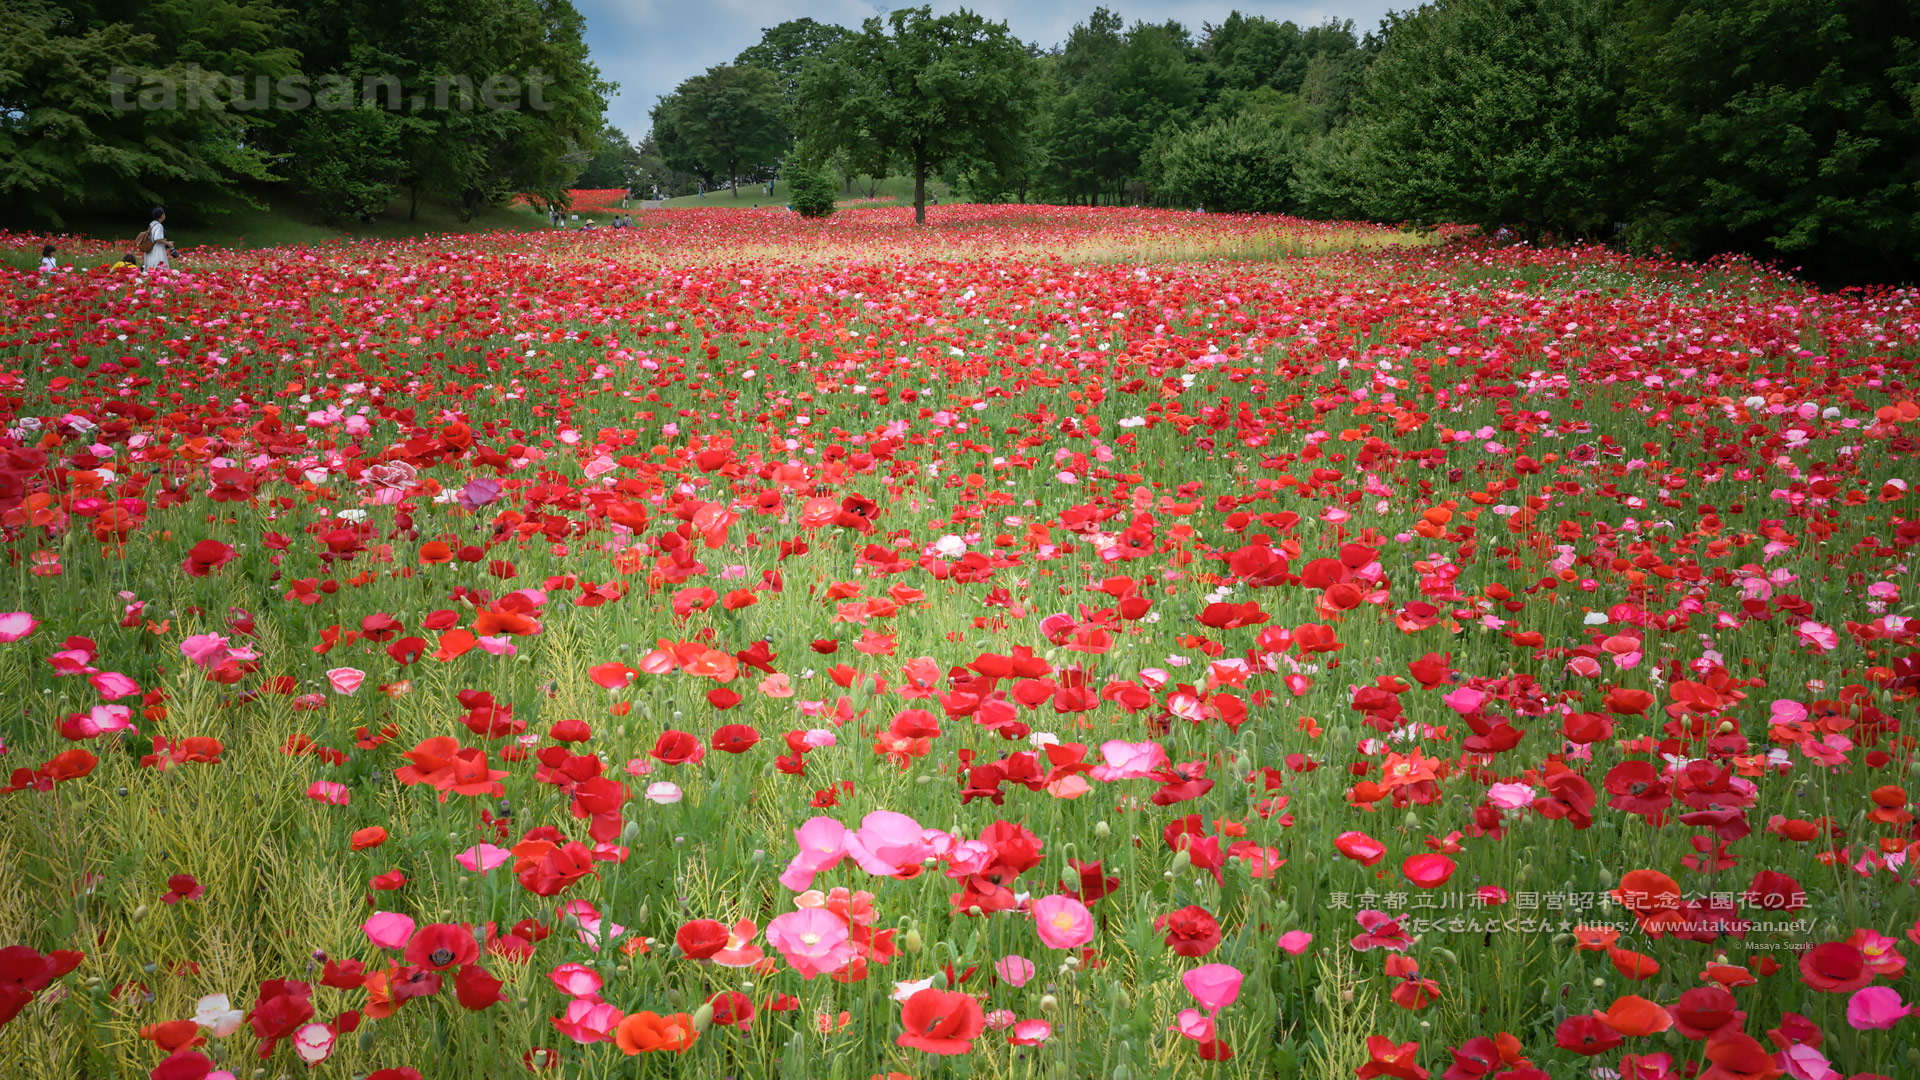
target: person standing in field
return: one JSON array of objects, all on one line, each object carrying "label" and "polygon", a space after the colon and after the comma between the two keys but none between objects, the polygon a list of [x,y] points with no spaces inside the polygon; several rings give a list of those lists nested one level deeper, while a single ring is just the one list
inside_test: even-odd
[{"label": "person standing in field", "polygon": [[170,258],[175,246],[166,238],[163,222],[166,216],[164,208],[156,206],[152,212],[150,225],[136,240],[136,247],[144,254],[144,268],[151,269],[160,266],[171,267]]},{"label": "person standing in field", "polygon": [[39,269],[41,273],[50,273],[55,271],[58,267],[56,256],[57,250],[53,244],[43,246]]}]

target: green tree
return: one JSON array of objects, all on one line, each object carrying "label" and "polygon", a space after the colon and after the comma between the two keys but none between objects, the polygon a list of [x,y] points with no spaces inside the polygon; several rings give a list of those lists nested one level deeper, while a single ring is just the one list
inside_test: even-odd
[{"label": "green tree", "polygon": [[641,166],[640,152],[618,127],[609,125],[600,136],[599,146],[573,181],[573,187],[589,189],[633,188],[637,184]]},{"label": "green tree", "polygon": [[1215,121],[1190,130],[1169,132],[1158,141],[1150,158],[1150,176],[1155,195],[1180,207],[1197,207],[1216,212],[1275,213],[1291,208],[1291,174],[1299,137],[1273,118],[1249,113]]},{"label": "green tree", "polygon": [[1121,201],[1142,178],[1146,154],[1158,136],[1189,122],[1200,102],[1203,82],[1190,36],[1178,23],[1137,24],[1125,31],[1119,15],[1098,7],[1086,22],[1075,26],[1052,65],[1054,92],[1047,122],[1046,160],[1056,189],[1076,201]]},{"label": "green tree", "polygon": [[[303,54],[306,73],[318,82],[337,80],[352,100],[363,103],[370,92],[379,108],[394,115],[400,167],[386,181],[405,191],[414,207],[422,194],[437,194],[455,203],[464,218],[521,193],[559,202],[603,130],[605,98],[612,89],[588,59],[581,16],[569,0],[423,0],[401,5],[372,0],[291,0],[290,40]],[[294,174],[357,176],[357,184],[378,185],[390,160],[383,155],[355,155],[349,143],[303,132],[309,125],[331,125],[317,106],[285,115],[279,136],[288,150],[305,152]],[[330,147],[343,156],[336,160],[316,156]]]},{"label": "green tree", "polygon": [[1837,281],[1913,279],[1920,275],[1920,32],[1920,10],[1904,0],[1807,0],[1794,4],[1756,0],[1631,0],[1633,92],[1626,116],[1633,142],[1629,239],[1639,246],[1664,246],[1694,257],[1739,250],[1800,265],[1815,276]]},{"label": "green tree", "polygon": [[763,68],[718,65],[681,83],[672,95],[662,98],[652,111],[653,134],[668,167],[698,174],[711,186],[717,177],[727,177],[736,194],[740,175],[773,167],[781,158],[789,142],[774,74]]},{"label": "green tree", "polygon": [[[1609,233],[1623,206],[1619,178],[1626,147],[1617,109],[1627,84],[1616,0],[1439,0],[1410,14],[1391,16],[1385,48],[1370,66],[1354,129],[1336,145],[1354,160],[1335,162],[1326,153],[1307,155],[1308,164],[1327,171],[1301,185],[1322,201],[1350,200],[1374,218],[1425,226],[1445,222],[1510,226],[1523,235],[1585,237]],[[1360,184],[1359,190],[1336,194],[1331,190],[1335,176]]]},{"label": "green tree", "polygon": [[829,49],[847,38],[851,32],[837,25],[821,23],[810,17],[787,21],[763,30],[760,42],[742,51],[733,62],[736,67],[757,67],[774,73],[784,108],[790,120],[803,70],[808,61],[824,55]]},{"label": "green tree", "polygon": [[893,11],[884,24],[876,18],[867,19],[860,30],[805,68],[797,97],[809,160],[844,149],[854,169],[882,176],[897,163],[914,177],[915,222],[924,224],[927,174],[944,166],[997,165],[1016,160],[1024,151],[1024,135],[1039,92],[1030,55],[1001,23],[993,23],[964,8],[939,17],[922,7]]},{"label": "green tree", "polygon": [[[123,207],[172,201],[203,205],[239,193],[242,181],[271,179],[273,159],[256,144],[257,120],[232,106],[230,78],[258,74],[271,78],[290,70],[290,53],[275,47],[274,10],[223,0],[193,6],[170,1],[147,8],[79,4],[59,9],[44,0],[17,0],[0,8],[0,195],[17,216],[57,224],[86,205]],[[223,51],[183,49],[221,23],[233,31]]]}]

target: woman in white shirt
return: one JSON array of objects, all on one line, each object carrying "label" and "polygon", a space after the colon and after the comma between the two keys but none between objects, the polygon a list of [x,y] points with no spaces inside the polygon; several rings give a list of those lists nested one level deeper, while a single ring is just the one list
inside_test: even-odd
[{"label": "woman in white shirt", "polygon": [[151,246],[145,255],[144,266],[149,269],[159,266],[166,266],[170,268],[170,256],[173,246],[165,237],[163,222],[166,215],[163,208],[156,207],[153,211],[152,219],[148,231],[151,242]]}]

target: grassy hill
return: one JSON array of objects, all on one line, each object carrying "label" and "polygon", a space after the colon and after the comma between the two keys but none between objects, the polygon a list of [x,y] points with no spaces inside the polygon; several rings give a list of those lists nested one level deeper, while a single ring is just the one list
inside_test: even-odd
[{"label": "grassy hill", "polygon": [[[471,221],[462,222],[454,208],[438,201],[423,199],[413,220],[409,220],[406,198],[395,198],[384,212],[367,222],[328,223],[310,199],[290,189],[276,187],[256,191],[253,197],[265,205],[254,208],[236,200],[216,206],[168,205],[167,235],[181,246],[256,247],[353,239],[393,239],[443,233],[463,233],[551,228],[545,216],[525,208],[492,208],[483,210]],[[146,216],[138,207],[123,215],[91,214],[71,218],[62,232],[127,244],[145,226]]]}]

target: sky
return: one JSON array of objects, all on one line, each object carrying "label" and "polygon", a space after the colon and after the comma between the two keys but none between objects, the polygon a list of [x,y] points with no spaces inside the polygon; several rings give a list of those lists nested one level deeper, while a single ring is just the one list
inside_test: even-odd
[{"label": "sky", "polygon": [[[851,27],[887,9],[887,5],[848,0],[573,0],[586,22],[586,42],[603,75],[620,85],[609,106],[609,120],[636,141],[651,127],[648,115],[655,102],[689,76],[732,60],[741,50],[757,42],[763,29],[800,17]],[[1374,28],[1389,9],[1417,6],[1414,0],[1392,4],[1378,0],[1264,0],[1106,0],[1106,5],[1128,21],[1162,22],[1175,18],[1197,34],[1204,23],[1222,21],[1232,9],[1307,26],[1332,18],[1351,19],[1360,33]],[[1005,21],[1014,37],[1049,48],[1063,41],[1075,23],[1085,22],[1098,0],[973,0],[967,4],[929,2],[938,14],[964,5],[994,21]]]}]

